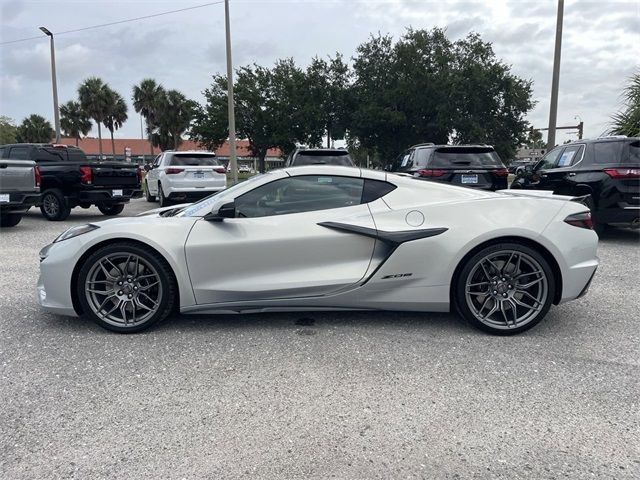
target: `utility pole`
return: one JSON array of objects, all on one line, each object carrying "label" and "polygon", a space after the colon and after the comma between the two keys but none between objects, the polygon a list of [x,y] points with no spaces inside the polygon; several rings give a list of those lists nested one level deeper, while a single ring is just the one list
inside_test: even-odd
[{"label": "utility pole", "polygon": [[234,108],[233,79],[233,72],[231,48],[230,26],[229,13],[229,0],[225,0],[225,21],[226,43],[227,76],[228,92],[228,114],[229,138],[230,156],[229,163],[232,174],[233,185],[238,182],[237,156],[236,149],[235,115]]},{"label": "utility pole", "polygon": [[56,136],[55,143],[60,143],[61,139],[60,126],[59,110],[58,101],[57,84],[56,75],[55,56],[54,39],[53,33],[44,27],[38,27],[42,32],[50,38],[51,61],[52,83],[53,94],[54,110],[54,119]]},{"label": "utility pole", "polygon": [[553,69],[550,110],[548,130],[548,135],[547,150],[549,150],[555,146],[558,101],[559,79],[560,70],[561,50],[562,36],[563,18],[564,0],[558,0],[557,20],[556,31]]}]

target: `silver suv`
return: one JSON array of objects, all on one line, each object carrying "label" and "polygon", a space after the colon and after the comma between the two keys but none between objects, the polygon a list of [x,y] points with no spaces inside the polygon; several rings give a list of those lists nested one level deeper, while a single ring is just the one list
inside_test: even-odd
[{"label": "silver suv", "polygon": [[213,152],[201,151],[166,151],[159,155],[152,164],[148,164],[144,167],[147,172],[145,180],[146,200],[153,203],[158,197],[161,208],[175,202],[185,202],[194,201],[226,188],[227,184],[226,169],[218,161]]}]

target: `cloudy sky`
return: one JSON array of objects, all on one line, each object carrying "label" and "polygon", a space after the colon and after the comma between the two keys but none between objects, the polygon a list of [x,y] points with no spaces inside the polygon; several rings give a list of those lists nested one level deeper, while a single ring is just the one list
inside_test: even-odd
[{"label": "cloudy sky", "polygon": [[[419,0],[314,0],[231,0],[232,40],[235,66],[253,63],[268,65],[278,58],[292,57],[303,67],[315,55],[323,56],[339,51],[347,57],[373,32],[389,33],[398,38],[408,27],[419,28],[446,27],[450,38],[457,39],[474,30],[493,43],[496,54],[513,68],[516,75],[534,80],[534,98],[539,102],[528,118],[533,125],[541,127],[548,123],[549,102],[557,2],[553,0],[463,2]],[[153,77],[169,88],[176,88],[199,102],[212,74],[225,72],[224,32],[224,7],[220,4],[179,13],[102,28],[56,36],[56,52],[60,103],[75,98],[78,84],[87,76],[98,75],[130,101],[132,85],[147,77]],[[640,68],[640,1],[566,0],[565,13],[558,125],[574,125],[578,116],[584,121],[586,137],[598,136],[606,129],[609,116],[620,107],[620,93],[627,77]],[[38,26],[43,25],[55,33],[202,4],[207,0],[157,1],[40,0],[36,1],[0,0],[0,43],[39,35]],[[53,120],[48,38],[43,37],[0,46],[0,115],[10,116],[18,122],[31,113],[38,113]],[[122,138],[140,136],[140,118],[130,109],[130,119],[116,135]],[[556,139],[560,142],[576,136],[559,131]]]}]

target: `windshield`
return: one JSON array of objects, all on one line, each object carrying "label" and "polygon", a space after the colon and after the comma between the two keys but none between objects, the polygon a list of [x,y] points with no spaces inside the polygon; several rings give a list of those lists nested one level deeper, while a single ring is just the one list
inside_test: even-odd
[{"label": "windshield", "polygon": [[208,154],[190,154],[188,155],[175,155],[171,158],[170,165],[175,166],[216,166],[220,165],[214,155]]},{"label": "windshield", "polygon": [[322,164],[349,166],[354,166],[347,152],[313,152],[309,151],[299,153],[295,158],[293,165],[298,166]]},{"label": "windshield", "polygon": [[446,148],[436,149],[433,154],[429,163],[429,168],[440,167],[472,166],[475,167],[503,167],[500,157],[492,148],[480,148],[474,147],[470,148],[460,147],[450,147]]}]

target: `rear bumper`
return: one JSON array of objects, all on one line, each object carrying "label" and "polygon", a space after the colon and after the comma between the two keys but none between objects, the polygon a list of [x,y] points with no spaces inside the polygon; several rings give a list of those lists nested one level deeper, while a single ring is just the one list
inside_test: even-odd
[{"label": "rear bumper", "polygon": [[[133,198],[138,198],[142,197],[142,189],[124,188],[119,188],[115,187],[111,189],[81,190],[75,195],[67,196],[67,201],[72,204],[114,204],[127,203]],[[122,190],[122,195],[113,196],[113,191]]]},{"label": "rear bumper", "polygon": [[14,212],[25,211],[29,208],[38,204],[40,197],[40,193],[28,192],[30,193],[20,192],[9,192],[9,202],[4,202],[0,203],[0,211],[5,212]]},{"label": "rear bumper", "polygon": [[626,206],[624,207],[605,209],[594,212],[594,220],[599,223],[627,225],[636,224],[640,221],[640,206]]}]

